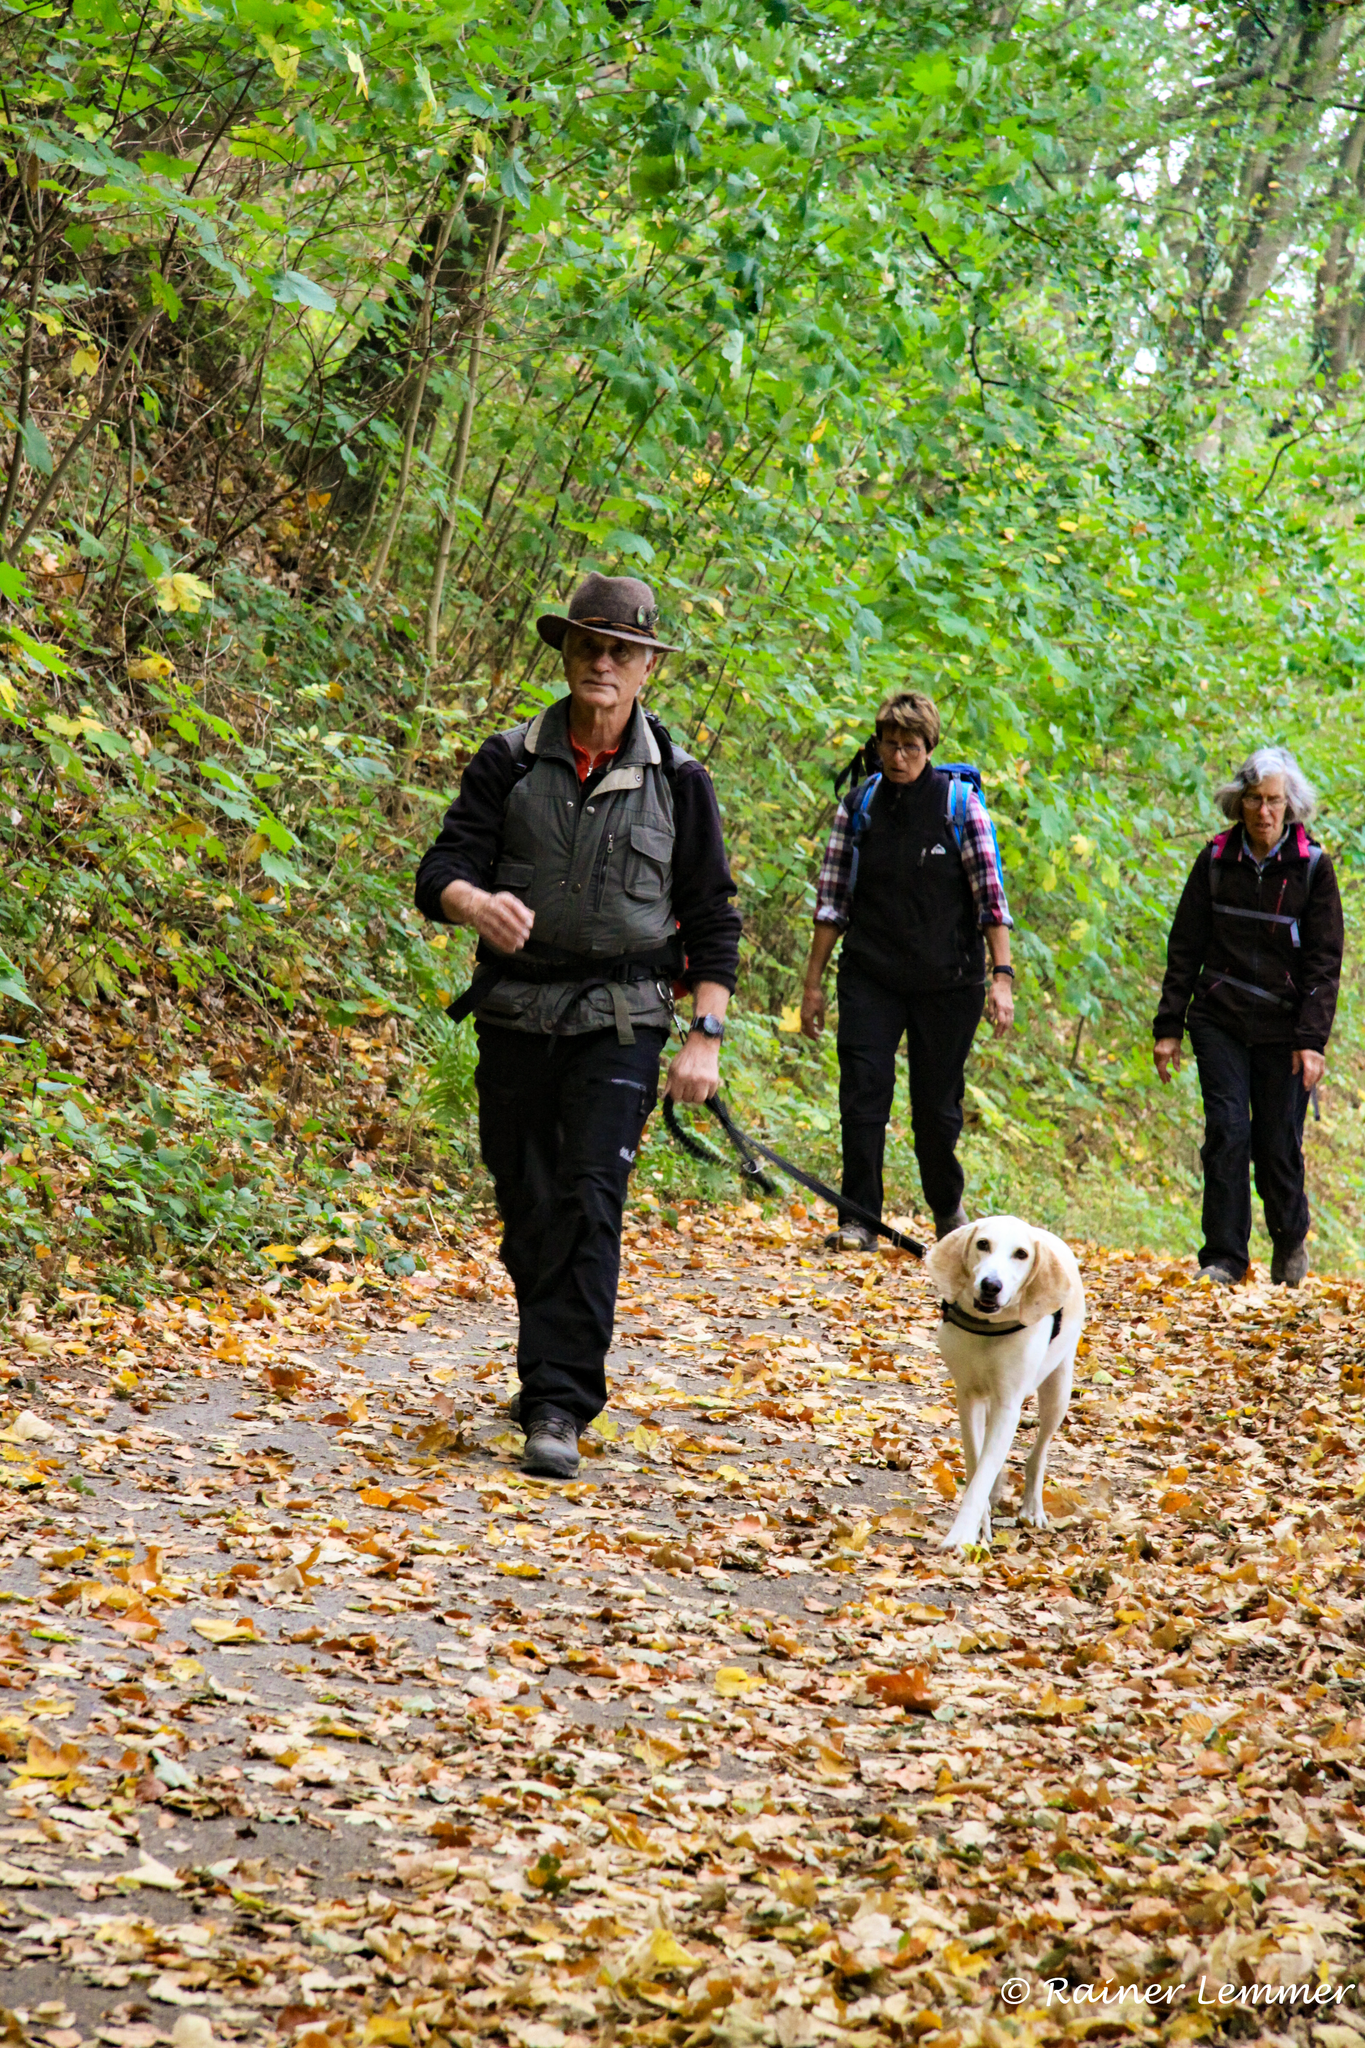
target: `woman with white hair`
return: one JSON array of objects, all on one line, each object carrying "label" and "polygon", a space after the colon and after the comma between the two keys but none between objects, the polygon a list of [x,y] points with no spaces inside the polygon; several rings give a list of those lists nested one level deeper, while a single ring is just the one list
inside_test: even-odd
[{"label": "woman with white hair", "polygon": [[1332,861],[1305,829],[1317,803],[1312,789],[1289,750],[1266,746],[1251,754],[1215,798],[1231,825],[1201,850],[1185,886],[1169,936],[1166,973],[1154,1026],[1154,1059],[1162,1083],[1181,1065],[1181,1036],[1187,1028],[1198,1067],[1205,1114],[1202,1270],[1214,1285],[1237,1284],[1247,1271],[1251,1225],[1251,1167],[1273,1246],[1271,1281],[1297,1287],[1306,1275],[1309,1208],[1305,1193],[1302,1136],[1307,1099],[1321,1077],[1338,994],[1344,939],[1342,908]]}]

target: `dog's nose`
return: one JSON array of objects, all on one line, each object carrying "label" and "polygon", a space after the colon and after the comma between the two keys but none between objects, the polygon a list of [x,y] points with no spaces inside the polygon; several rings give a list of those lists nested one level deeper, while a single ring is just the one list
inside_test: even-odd
[{"label": "dog's nose", "polygon": [[983,1276],[978,1283],[978,1292],[981,1297],[994,1299],[998,1297],[1002,1290],[1002,1283],[998,1278],[990,1276]]}]

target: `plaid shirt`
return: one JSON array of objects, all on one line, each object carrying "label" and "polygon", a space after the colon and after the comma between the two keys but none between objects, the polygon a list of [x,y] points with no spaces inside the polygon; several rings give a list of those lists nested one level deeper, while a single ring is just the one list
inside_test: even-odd
[{"label": "plaid shirt", "polygon": [[[975,791],[968,786],[962,827],[961,858],[976,906],[979,927],[1013,926],[988,816]],[[833,924],[841,930],[848,928],[851,912],[851,887],[854,847],[850,823],[850,804],[857,787],[840,800],[817,880],[816,922]]]}]

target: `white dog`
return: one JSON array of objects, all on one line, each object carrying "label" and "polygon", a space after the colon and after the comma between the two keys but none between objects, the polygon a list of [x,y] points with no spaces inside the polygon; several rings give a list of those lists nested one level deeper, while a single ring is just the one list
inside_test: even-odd
[{"label": "white dog", "polygon": [[1077,1259],[1062,1240],[1010,1216],[991,1216],[954,1230],[928,1251],[924,1266],[944,1305],[936,1344],[955,1382],[968,1483],[955,1518],[940,1547],[950,1549],[991,1540],[991,1508],[1003,1490],[1005,1465],[1027,1395],[1038,1395],[1038,1426],[1026,1467],[1021,1519],[1039,1528],[1048,1526],[1041,1493],[1049,1442],[1067,1413],[1077,1346],[1086,1310]]}]

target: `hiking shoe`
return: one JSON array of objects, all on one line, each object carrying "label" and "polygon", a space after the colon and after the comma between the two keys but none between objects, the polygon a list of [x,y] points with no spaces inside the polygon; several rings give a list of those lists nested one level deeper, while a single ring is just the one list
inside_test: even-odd
[{"label": "hiking shoe", "polygon": [[1243,1270],[1233,1267],[1229,1261],[1213,1261],[1200,1269],[1199,1278],[1207,1280],[1212,1287],[1228,1287],[1240,1284],[1244,1276]]},{"label": "hiking shoe", "polygon": [[1290,1287],[1298,1287],[1307,1275],[1309,1265],[1306,1243],[1302,1241],[1295,1245],[1275,1248],[1272,1257],[1270,1277],[1273,1284],[1280,1284]]},{"label": "hiking shoe", "polygon": [[519,1387],[509,1399],[507,1406],[507,1418],[514,1425],[520,1427],[521,1423],[521,1392]]},{"label": "hiking shoe", "polygon": [[876,1247],[876,1235],[866,1227],[850,1221],[825,1239],[826,1247],[834,1250],[868,1252]]},{"label": "hiking shoe", "polygon": [[955,1211],[950,1214],[935,1214],[934,1220],[936,1240],[941,1240],[953,1231],[968,1224],[969,1218],[964,1207],[960,1201]]},{"label": "hiking shoe", "polygon": [[579,1431],[576,1421],[563,1410],[544,1406],[532,1414],[526,1427],[526,1438],[521,1467],[525,1473],[559,1479],[572,1479],[578,1474],[580,1460],[578,1445]]}]

